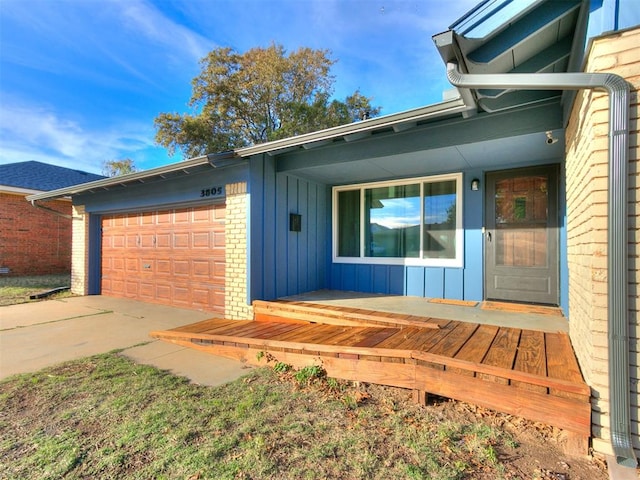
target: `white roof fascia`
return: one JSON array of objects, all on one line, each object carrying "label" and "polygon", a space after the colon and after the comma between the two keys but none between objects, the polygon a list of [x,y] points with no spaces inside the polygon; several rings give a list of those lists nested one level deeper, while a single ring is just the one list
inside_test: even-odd
[{"label": "white roof fascia", "polygon": [[317,143],[330,141],[339,137],[347,137],[352,141],[354,134],[363,133],[386,127],[394,127],[406,123],[415,123],[430,118],[435,118],[453,113],[460,113],[468,109],[462,99],[456,98],[443,102],[395,114],[378,117],[349,124],[278,140],[273,141],[242,148],[235,150],[240,157],[247,157],[258,154],[274,152]]},{"label": "white roof fascia", "polygon": [[4,185],[0,185],[0,192],[4,193],[13,194],[23,194],[21,195],[37,194],[42,192],[42,190],[29,189],[27,188],[10,186]]},{"label": "white roof fascia", "polygon": [[75,195],[95,189],[106,188],[118,185],[123,185],[137,181],[143,183],[145,179],[172,173],[207,164],[208,163],[215,167],[214,160],[209,160],[212,158],[232,155],[232,153],[226,153],[217,155],[205,155],[163,166],[151,169],[99,180],[32,195],[26,197],[27,201],[32,202],[42,200]]}]

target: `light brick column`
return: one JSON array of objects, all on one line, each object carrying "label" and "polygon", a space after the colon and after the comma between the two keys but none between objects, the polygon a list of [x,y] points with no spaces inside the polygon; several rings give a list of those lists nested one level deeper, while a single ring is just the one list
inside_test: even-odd
[{"label": "light brick column", "polygon": [[247,245],[248,211],[249,205],[246,181],[226,185],[225,246],[225,256],[226,260],[225,273],[225,318],[245,320],[253,318],[253,307],[247,304]]},{"label": "light brick column", "polygon": [[[611,455],[609,415],[610,404],[609,393],[607,296],[607,255],[608,129],[608,96],[604,92],[588,90],[578,92],[566,131],[567,235],[568,239],[569,289],[569,323],[571,340],[586,381],[592,388],[592,430],[594,452]],[[605,36],[595,40],[588,54],[586,72],[606,72],[618,74],[629,82],[632,91],[629,178],[629,255],[630,259],[629,326],[632,348],[631,353],[631,404],[636,413],[632,417],[635,449],[640,448],[638,433],[638,407],[639,403],[638,382],[640,371],[638,364],[638,286],[639,282],[638,243],[640,239],[638,235],[638,142],[637,127],[638,105],[637,91],[640,85],[640,28]]]},{"label": "light brick column", "polygon": [[88,291],[88,274],[89,260],[88,256],[89,234],[89,214],[86,214],[84,205],[74,205],[72,208],[72,241],[71,264],[71,292],[77,295],[87,295]]}]

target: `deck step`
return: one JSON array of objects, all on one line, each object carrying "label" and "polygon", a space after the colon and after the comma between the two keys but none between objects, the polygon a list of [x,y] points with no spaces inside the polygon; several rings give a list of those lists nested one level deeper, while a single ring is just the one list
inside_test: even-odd
[{"label": "deck step", "polygon": [[348,326],[386,326],[401,327],[408,326],[435,329],[443,328],[449,321],[435,318],[411,315],[405,315],[389,312],[385,312],[355,308],[348,308],[308,302],[300,302],[283,300],[273,301],[254,300],[253,304],[255,321],[274,321],[278,322],[284,319],[314,323]]}]

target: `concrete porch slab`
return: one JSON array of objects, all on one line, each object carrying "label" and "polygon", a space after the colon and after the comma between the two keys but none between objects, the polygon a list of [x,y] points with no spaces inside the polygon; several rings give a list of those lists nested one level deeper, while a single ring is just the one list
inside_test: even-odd
[{"label": "concrete porch slab", "polygon": [[309,302],[337,306],[389,312],[468,322],[551,332],[568,332],[568,321],[565,317],[527,313],[517,313],[482,309],[480,301],[477,306],[464,306],[430,302],[427,298],[419,297],[387,295],[331,290],[321,290],[293,296],[283,297],[282,300]]}]

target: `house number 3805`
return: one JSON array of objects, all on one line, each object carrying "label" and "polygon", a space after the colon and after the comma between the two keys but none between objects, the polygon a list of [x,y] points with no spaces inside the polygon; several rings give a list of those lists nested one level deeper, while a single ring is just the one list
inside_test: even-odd
[{"label": "house number 3805", "polygon": [[203,189],[201,189],[200,196],[201,197],[217,196],[222,195],[223,191],[223,187],[219,186],[220,187],[215,187]]}]

